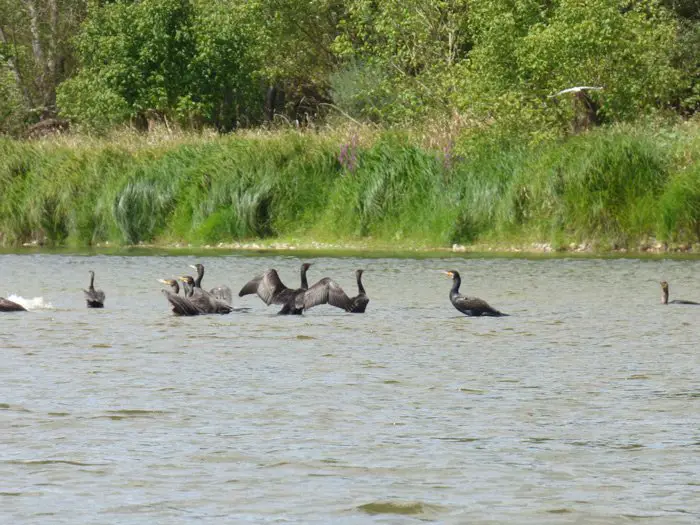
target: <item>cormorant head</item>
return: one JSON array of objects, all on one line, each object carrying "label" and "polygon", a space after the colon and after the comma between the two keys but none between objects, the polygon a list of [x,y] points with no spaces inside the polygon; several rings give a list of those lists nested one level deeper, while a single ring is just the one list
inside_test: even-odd
[{"label": "cormorant head", "polygon": [[96,273],[92,270],[89,270],[89,274],[92,276],[96,275],[94,274]]},{"label": "cormorant head", "polygon": [[660,283],[661,287],[664,292],[668,292],[669,285],[668,285],[667,281],[661,281]]},{"label": "cormorant head", "polygon": [[460,275],[458,271],[454,270],[450,270],[448,271],[444,271],[443,273],[451,278],[455,279],[460,277]]},{"label": "cormorant head", "polygon": [[195,269],[198,273],[198,274],[202,272],[204,268],[202,264],[198,263],[195,265],[188,265],[192,268]]},{"label": "cormorant head", "polygon": [[166,285],[173,286],[178,283],[173,279],[158,279],[158,283],[159,282]]},{"label": "cormorant head", "polygon": [[194,286],[194,278],[191,276],[182,276],[178,278],[180,279],[179,280],[191,286]]},{"label": "cormorant head", "polygon": [[301,268],[303,272],[304,271],[307,271],[312,265],[312,263],[303,263]]},{"label": "cormorant head", "polygon": [[363,274],[364,270],[362,269],[357,269],[356,272],[356,276],[359,277]]}]

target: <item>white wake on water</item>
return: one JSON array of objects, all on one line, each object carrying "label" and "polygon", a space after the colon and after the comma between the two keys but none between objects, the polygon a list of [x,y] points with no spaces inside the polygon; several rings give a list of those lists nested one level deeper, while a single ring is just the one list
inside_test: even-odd
[{"label": "white wake on water", "polygon": [[35,310],[54,309],[53,305],[42,297],[26,298],[12,294],[12,295],[7,296],[7,299],[21,305],[28,310]]}]

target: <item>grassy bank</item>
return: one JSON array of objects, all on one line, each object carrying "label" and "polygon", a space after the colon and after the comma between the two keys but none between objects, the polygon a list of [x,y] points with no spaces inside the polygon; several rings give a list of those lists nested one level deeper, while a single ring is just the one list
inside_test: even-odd
[{"label": "grassy bank", "polygon": [[149,144],[147,136],[113,141],[74,138],[27,142],[0,140],[0,242],[7,247],[33,241],[52,245],[86,246],[109,242],[122,245],[144,243],[200,245],[278,239],[310,245],[311,241],[401,247],[448,247],[454,244],[489,246],[548,244],[555,249],[584,243],[598,249],[637,248],[651,241],[691,245],[700,242],[700,127],[687,123],[666,129],[614,128],[535,146],[476,134],[459,138],[363,131],[321,134],[289,132],[243,136],[207,137],[188,136]]}]

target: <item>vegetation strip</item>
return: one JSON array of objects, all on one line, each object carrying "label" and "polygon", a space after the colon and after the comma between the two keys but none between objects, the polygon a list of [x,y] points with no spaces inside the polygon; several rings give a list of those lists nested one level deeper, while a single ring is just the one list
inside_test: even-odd
[{"label": "vegetation strip", "polygon": [[657,249],[665,243],[687,250],[700,241],[700,133],[694,124],[638,131],[625,125],[608,128],[538,145],[481,133],[450,142],[449,152],[409,133],[349,131],[323,134],[290,132],[210,138],[193,135],[151,145],[125,140],[114,142],[95,140],[0,141],[0,236],[5,247],[31,242],[52,246],[135,245],[142,243],[199,245],[294,239],[290,244],[343,246],[364,243],[369,247],[449,248],[455,246],[527,246],[536,243],[556,249]]}]

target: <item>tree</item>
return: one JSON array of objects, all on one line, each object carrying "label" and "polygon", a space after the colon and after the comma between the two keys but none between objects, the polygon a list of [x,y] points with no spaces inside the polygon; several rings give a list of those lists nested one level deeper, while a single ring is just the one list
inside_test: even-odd
[{"label": "tree", "polygon": [[229,10],[226,3],[195,2],[190,0],[145,0],[141,2],[117,1],[109,4],[93,6],[77,39],[77,47],[81,65],[78,74],[63,84],[58,93],[63,115],[98,129],[130,119],[139,125],[153,119],[173,120],[190,125],[210,124],[224,130],[233,129],[242,117],[255,118],[255,105],[249,103],[251,97],[260,94],[253,77],[256,64],[254,54],[249,52],[249,38],[235,10]]},{"label": "tree", "polygon": [[[0,114],[13,115],[10,120],[30,123],[39,119],[56,116],[56,89],[59,83],[72,73],[73,60],[69,36],[73,34],[84,16],[87,0],[0,0],[0,71],[2,90],[8,93],[8,98],[0,97]],[[0,133],[4,126],[0,125]]]},{"label": "tree", "polygon": [[448,109],[450,95],[471,45],[466,31],[468,15],[466,0],[353,0],[349,5],[347,14],[340,24],[342,32],[335,40],[333,48],[345,65],[332,77],[336,102],[356,116],[388,121],[407,122],[433,111],[444,111]]},{"label": "tree", "polygon": [[514,0],[507,5],[491,0],[474,0],[470,23],[476,46],[470,56],[469,74],[464,79],[464,95],[459,102],[462,108],[484,115],[535,121],[535,126],[544,127],[555,122],[570,122],[573,110],[571,105],[562,104],[548,97],[562,89],[580,85],[603,86],[604,90],[590,95],[600,104],[602,116],[612,121],[636,118],[640,113],[666,105],[682,82],[682,75],[673,64],[676,41],[677,24],[668,11],[652,0],[641,1],[628,4],[613,0],[563,0],[544,4],[526,0]]}]

